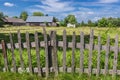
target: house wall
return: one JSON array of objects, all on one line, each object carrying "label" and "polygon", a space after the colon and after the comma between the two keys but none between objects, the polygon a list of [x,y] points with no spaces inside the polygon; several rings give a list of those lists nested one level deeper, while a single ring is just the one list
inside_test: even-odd
[{"label": "house wall", "polygon": [[49,22],[48,23],[42,22],[27,22],[26,25],[29,26],[56,26],[56,23],[55,23],[51,22],[53,23]]}]

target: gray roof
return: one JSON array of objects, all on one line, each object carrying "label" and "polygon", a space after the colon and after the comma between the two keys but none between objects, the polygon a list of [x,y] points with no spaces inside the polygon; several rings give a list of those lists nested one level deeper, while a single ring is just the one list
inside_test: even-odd
[{"label": "gray roof", "polygon": [[21,23],[25,23],[25,21],[21,19],[17,18],[12,18],[7,17],[3,18],[4,23],[5,22],[7,22],[14,23],[12,22]]},{"label": "gray roof", "polygon": [[27,20],[25,21],[28,22],[53,22],[53,17],[51,16],[28,16]]}]

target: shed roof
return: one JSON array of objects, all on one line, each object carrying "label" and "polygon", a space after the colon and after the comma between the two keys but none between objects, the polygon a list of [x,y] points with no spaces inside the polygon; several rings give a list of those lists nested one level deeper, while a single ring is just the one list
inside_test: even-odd
[{"label": "shed roof", "polygon": [[51,16],[28,16],[27,20],[25,21],[28,22],[53,22],[53,17]]},{"label": "shed roof", "polygon": [[5,22],[12,22],[21,23],[25,23],[25,21],[21,19],[16,18],[12,18],[6,17],[2,20]]}]

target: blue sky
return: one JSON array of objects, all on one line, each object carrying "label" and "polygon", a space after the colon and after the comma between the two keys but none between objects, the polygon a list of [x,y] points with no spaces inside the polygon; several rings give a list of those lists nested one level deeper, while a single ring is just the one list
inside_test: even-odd
[{"label": "blue sky", "polygon": [[69,14],[74,14],[76,17],[78,21],[83,21],[81,20],[87,21],[88,19],[92,19],[90,20],[95,21],[101,18],[102,17],[120,17],[120,0],[0,0],[0,11],[1,11],[5,14],[11,17],[14,16],[19,16],[22,11],[27,11],[29,14],[31,16],[33,12],[39,11],[44,13],[45,14],[49,14],[47,15],[58,17],[56,18],[62,19],[68,15]]}]

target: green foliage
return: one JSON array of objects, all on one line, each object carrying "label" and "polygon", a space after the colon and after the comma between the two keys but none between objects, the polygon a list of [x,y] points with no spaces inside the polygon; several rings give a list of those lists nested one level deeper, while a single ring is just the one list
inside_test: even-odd
[{"label": "green foliage", "polygon": [[33,12],[33,14],[31,15],[36,16],[43,16],[45,15],[41,12]]},{"label": "green foliage", "polygon": [[67,16],[64,20],[67,25],[67,23],[76,24],[77,22],[77,21],[75,17],[75,15],[71,15],[71,14]]},{"label": "green foliage", "polygon": [[22,11],[24,12],[21,12],[20,17],[21,20],[22,18],[25,22],[26,18],[27,20],[28,14],[26,11]]},{"label": "green foliage", "polygon": [[13,16],[13,18],[18,18],[18,16]]},{"label": "green foliage", "polygon": [[4,22],[3,21],[4,16],[3,12],[0,12],[0,27],[3,26]]}]

